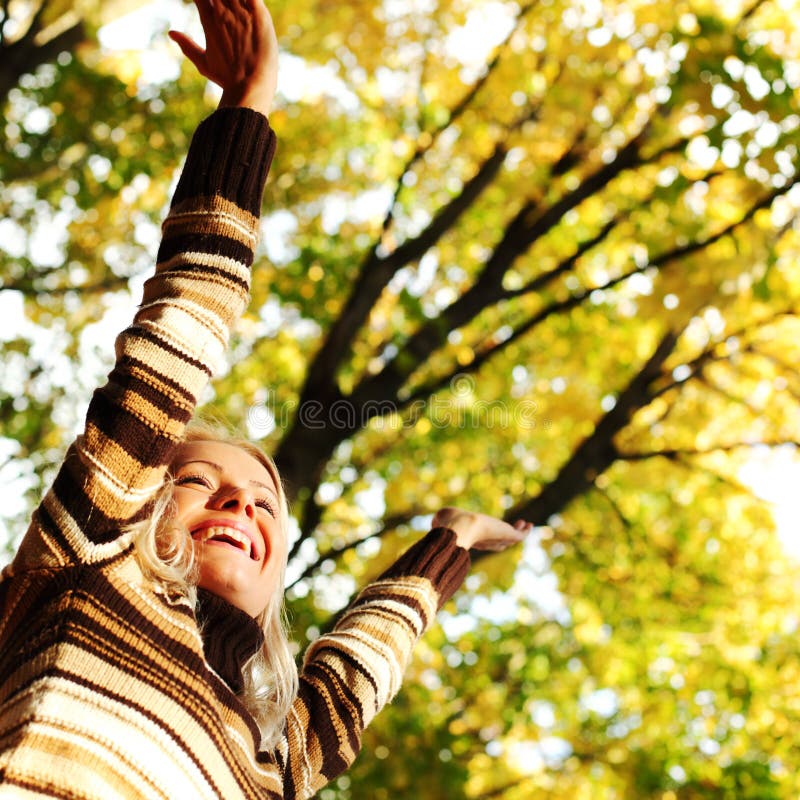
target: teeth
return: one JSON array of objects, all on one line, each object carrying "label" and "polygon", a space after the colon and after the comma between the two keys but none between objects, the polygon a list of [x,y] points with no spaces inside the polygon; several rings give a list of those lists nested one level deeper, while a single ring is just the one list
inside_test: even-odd
[{"label": "teeth", "polygon": [[245,534],[238,530],[233,528],[221,526],[214,526],[205,528],[192,535],[196,541],[204,542],[213,539],[222,537],[237,544],[242,551],[250,554],[251,550],[251,541]]}]

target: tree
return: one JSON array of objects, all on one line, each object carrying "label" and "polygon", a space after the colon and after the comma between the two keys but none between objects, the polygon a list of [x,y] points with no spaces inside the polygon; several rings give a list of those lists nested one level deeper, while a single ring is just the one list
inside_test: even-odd
[{"label": "tree", "polygon": [[[705,3],[443,2],[426,4],[280,4],[273,10],[292,69],[307,77],[305,93],[292,87],[271,120],[282,141],[266,197],[263,252],[254,276],[253,302],[209,407],[237,421],[273,450],[290,489],[298,524],[291,593],[298,630],[313,637],[355,587],[386,565],[438,506],[453,503],[537,521],[538,535],[510,580],[508,557],[485,558],[441,629],[424,640],[409,689],[367,736],[371,753],[323,797],[788,797],[797,794],[793,681],[796,580],[774,537],[768,511],[737,479],[754,448],[790,446],[798,441],[797,196],[798,92],[794,20],[778,3],[744,3],[730,18]],[[36,216],[65,205],[64,185],[74,180],[63,258],[42,264],[9,251],[3,267],[35,322],[66,318],[64,354],[74,358],[93,308],[143,269],[167,192],[166,181],[140,177],[171,175],[201,110],[191,98],[192,77],[127,94],[118,58],[102,53],[39,72],[10,99],[12,130],[2,165],[4,196],[23,238],[35,229]],[[29,339],[8,341],[5,354],[31,388],[29,409],[8,388],[0,410],[24,457],[52,450],[61,433],[45,412],[69,383],[38,372]],[[105,127],[90,124],[102,94],[121,101],[104,109]],[[24,121],[38,109],[51,109],[46,131]],[[56,154],[78,145],[78,157],[63,164]]]}]

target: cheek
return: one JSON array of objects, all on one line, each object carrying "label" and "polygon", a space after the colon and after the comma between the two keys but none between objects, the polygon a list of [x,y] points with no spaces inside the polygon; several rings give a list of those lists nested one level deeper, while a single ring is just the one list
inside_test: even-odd
[{"label": "cheek", "polygon": [[286,563],[288,552],[287,543],[282,533],[279,533],[273,540],[271,544],[271,559],[278,561],[282,566]]},{"label": "cheek", "polygon": [[192,495],[185,489],[177,487],[173,491],[172,502],[174,513],[174,518],[180,523],[184,522],[186,516],[189,512],[192,506]]}]

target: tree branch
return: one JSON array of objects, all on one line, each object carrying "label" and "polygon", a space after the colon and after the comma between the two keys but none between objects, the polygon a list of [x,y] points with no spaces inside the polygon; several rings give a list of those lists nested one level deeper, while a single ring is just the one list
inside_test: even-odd
[{"label": "tree branch", "polygon": [[7,291],[16,291],[30,298],[34,299],[40,296],[60,296],[72,292],[79,294],[98,294],[127,288],[129,277],[119,277],[115,276],[96,283],[82,286],[78,285],[72,286],[68,285],[49,288],[36,285],[32,279],[18,281],[0,285],[0,292]]},{"label": "tree branch", "polygon": [[505,515],[505,519],[510,521],[522,518],[541,523],[564,508],[568,503],[588,490],[593,484],[596,477],[606,471],[619,455],[613,439],[629,422],[633,414],[650,402],[649,388],[652,380],[658,376],[664,363],[672,353],[678,340],[678,333],[670,330],[661,340],[652,355],[618,396],[616,405],[599,420],[590,436],[583,440],[560,470],[557,476],[534,498],[518,503]]},{"label": "tree branch", "polygon": [[382,233],[385,234],[389,229],[394,218],[394,210],[403,186],[402,178],[409,172],[436,143],[443,132],[453,125],[469,107],[479,92],[499,65],[504,50],[528,13],[538,4],[538,0],[533,0],[520,9],[511,30],[504,40],[498,45],[496,54],[489,63],[483,75],[468,89],[462,97],[450,111],[445,120],[431,132],[421,131],[418,139],[417,146],[399,173],[392,201],[382,224]]},{"label": "tree branch", "polygon": [[750,412],[751,416],[758,418],[761,412],[753,407],[745,398],[737,397],[722,387],[708,376],[705,372],[701,372],[697,376],[697,381],[707,388],[712,392],[716,393],[732,404],[744,406]]},{"label": "tree branch", "polygon": [[595,492],[599,494],[606,502],[612,510],[612,511],[621,524],[627,535],[628,540],[630,541],[630,531],[633,529],[634,525],[623,513],[618,504],[611,497],[608,492],[595,484],[593,488]]},{"label": "tree branch", "polygon": [[[325,561],[338,558],[345,553],[356,548],[365,542],[376,539],[380,539],[390,531],[403,524],[407,524],[419,512],[407,512],[400,514],[395,514],[383,520],[382,528],[378,531],[370,534],[364,538],[352,541],[338,547],[332,547],[319,555],[315,561],[308,565],[297,579],[286,587],[289,588],[299,581],[309,577],[318,570]],[[295,548],[289,556],[290,561],[296,554]],[[303,541],[302,536],[299,541]]]},{"label": "tree branch", "polygon": [[[684,379],[671,381],[653,391],[652,400],[683,384],[697,375],[707,363],[716,360],[727,360],[728,356],[717,355],[715,351],[723,342],[718,340],[713,342],[694,358],[683,365],[691,370]],[[775,321],[785,316],[792,317],[796,315],[790,310],[775,311],[762,320],[743,324],[738,328],[726,333],[724,338],[740,337],[755,327],[757,328]],[[748,345],[746,350],[752,350],[754,345]]]},{"label": "tree branch", "polygon": [[744,24],[768,1],[766,0],[755,0],[751,4],[749,8],[745,9],[736,25],[736,32],[739,33]]},{"label": "tree branch", "polygon": [[[758,209],[754,206],[737,222],[702,241],[692,242],[662,253],[648,263],[613,278],[601,286],[590,287],[561,301],[553,303],[535,314],[518,327],[498,345],[489,347],[480,353],[467,365],[460,365],[456,371],[425,385],[420,387],[404,399],[404,406],[427,398],[446,387],[456,374],[470,374],[475,372],[492,357],[523,337],[549,317],[557,313],[565,313],[580,305],[595,291],[608,291],[633,276],[653,268],[659,269],[675,260],[697,253],[729,234],[748,221]],[[653,399],[675,385],[685,382],[681,381],[660,389],[653,394]],[[448,325],[447,314],[456,304],[452,305],[438,320],[444,319],[444,325]],[[463,322],[457,323],[450,319],[448,330],[460,327]],[[380,386],[381,372],[371,380],[374,385]],[[528,285],[538,289],[545,282],[537,280]],[[392,383],[383,390],[387,394],[392,390],[397,391]],[[712,358],[712,353],[708,352],[703,357],[705,361]],[[695,374],[694,370],[687,380]],[[756,205],[762,206],[763,200]]]},{"label": "tree branch", "polygon": [[385,257],[378,256],[378,244],[369,252],[361,267],[343,311],[328,331],[325,341],[310,365],[302,395],[306,399],[330,396],[335,374],[344,357],[348,354],[354,336],[366,320],[375,303],[393,275],[402,267],[418,259],[440,239],[471,206],[494,178],[502,165],[506,153],[503,145],[498,145],[490,157],[486,159],[475,174],[462,188],[461,192],[442,208],[418,236],[405,242],[392,253]]},{"label": "tree branch", "polygon": [[646,460],[651,458],[660,457],[671,459],[688,456],[698,456],[721,452],[728,452],[742,448],[768,447],[773,448],[789,445],[800,446],[800,440],[790,439],[770,441],[765,440],[724,443],[710,446],[706,448],[679,448],[645,452],[618,453],[618,460],[632,462]]},{"label": "tree branch", "polygon": [[752,491],[747,487],[741,483],[727,476],[721,474],[705,466],[689,461],[688,457],[680,455],[675,457],[674,461],[682,466],[689,472],[700,472],[706,475],[718,483],[723,484],[740,492],[752,495]]},{"label": "tree branch", "polygon": [[577,187],[537,216],[532,203],[527,203],[514,217],[486,264],[476,283],[438,317],[419,328],[404,344],[402,364],[395,359],[376,375],[365,378],[353,393],[353,399],[358,404],[388,392],[394,396],[409,375],[441,345],[449,331],[460,327],[482,309],[502,298],[502,278],[516,259],[529,249],[533,242],[548,232],[566,213],[607,184],[611,179],[626,169],[638,164],[642,132],[619,151],[615,160],[601,166]]},{"label": "tree branch", "polygon": [[24,74],[33,72],[39,66],[52,60],[64,50],[72,50],[87,38],[83,19],[78,21],[41,45],[36,45],[34,41],[44,4],[42,4],[26,34],[21,38],[9,45],[4,44],[0,50],[4,54],[0,64],[0,105],[4,104],[10,91],[16,86],[20,78]]},{"label": "tree branch", "polygon": [[553,281],[573,268],[578,260],[588,252],[606,239],[611,232],[627,214],[619,214],[607,222],[594,237],[588,239],[581,243],[573,254],[563,260],[553,269],[539,275],[520,289],[504,291],[501,295],[501,300],[508,300],[539,291]]}]

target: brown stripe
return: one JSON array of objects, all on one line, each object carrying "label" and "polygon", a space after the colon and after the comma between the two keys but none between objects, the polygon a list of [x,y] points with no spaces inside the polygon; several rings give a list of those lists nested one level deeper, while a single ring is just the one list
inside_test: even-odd
[{"label": "brown stripe", "polygon": [[180,208],[186,198],[221,196],[236,200],[237,205],[255,215],[259,213],[264,182],[275,148],[275,135],[270,129],[265,117],[249,109],[226,108],[221,109],[201,123],[193,136],[186,162],[173,197],[173,209]]},{"label": "brown stripe", "polygon": [[90,407],[92,421],[97,430],[110,440],[115,446],[142,467],[162,467],[170,463],[173,450],[179,441],[182,428],[192,416],[186,408],[179,407],[163,408],[164,418],[161,425],[143,420],[121,405],[119,397],[114,397],[114,389],[110,388],[96,391]]},{"label": "brown stripe", "polygon": [[[142,305],[154,304],[154,308],[145,308],[141,310],[131,331],[134,335],[139,329],[138,323],[158,316],[160,312],[158,306],[165,307],[171,299],[181,300],[180,312],[190,317],[190,323],[203,329],[206,334],[214,333],[222,346],[226,338],[220,326],[229,326],[246,306],[247,289],[237,288],[236,281],[242,281],[234,274],[228,274],[223,266],[218,265],[224,277],[209,276],[192,278],[192,265],[188,264],[188,271],[167,271],[148,281],[144,288]],[[184,332],[180,327],[174,332],[180,336]],[[187,347],[196,346],[196,341],[190,341]]]},{"label": "brown stripe", "polygon": [[[309,706],[310,716],[322,718],[313,719],[320,738],[325,739],[323,731],[327,730],[331,741],[338,741],[339,737],[334,719],[343,725],[347,734],[347,741],[355,757],[360,748],[360,737],[359,732],[364,726],[364,710],[361,700],[336,671],[329,664],[316,664],[310,669],[305,671],[305,678],[310,682],[313,675],[315,681],[325,687],[329,701],[323,700],[326,712],[320,715],[316,704]],[[338,758],[330,759],[323,749],[323,762],[326,766],[324,770],[326,774],[330,774],[330,770],[335,769],[343,770],[348,764],[341,764]],[[336,652],[336,658],[348,664],[358,672],[363,672],[354,661],[341,652]],[[303,696],[302,700],[308,704],[309,697]],[[370,682],[374,684],[369,675]]]},{"label": "brown stripe", "polygon": [[137,338],[154,344],[159,348],[184,363],[188,364],[202,372],[210,378],[211,376],[211,370],[206,364],[190,356],[185,352],[176,348],[149,330],[138,325],[135,325],[127,330]]},{"label": "brown stripe", "polygon": [[[220,204],[220,198],[197,198],[178,209],[174,208],[163,224],[162,229],[163,234],[162,243],[176,237],[193,234],[196,242],[200,242],[204,239],[212,240],[216,239],[237,241],[251,251],[256,239],[258,220],[230,202],[224,208]],[[194,249],[194,242],[186,248],[189,252]]]},{"label": "brown stripe", "polygon": [[[415,626],[409,621],[408,616],[395,609],[380,604],[381,601],[373,598],[368,598],[359,604],[359,607],[373,603],[377,604],[377,608],[370,609],[371,613],[378,613],[385,618],[392,618],[403,625],[414,639],[422,633],[426,626],[426,615],[420,603],[414,599],[399,595],[392,595],[385,599],[395,601],[418,613],[422,630],[417,630]],[[373,623],[371,630],[379,630],[378,626]],[[375,637],[382,641],[384,637]],[[346,620],[349,615],[349,611],[344,619]],[[361,629],[361,624],[358,625],[359,629]]]},{"label": "brown stripe", "polygon": [[[429,620],[427,607],[420,602],[416,597],[407,595],[390,593],[384,588],[382,594],[379,587],[373,585],[359,595],[350,607],[345,610],[343,618],[349,616],[352,611],[375,602],[382,603],[388,600],[393,600],[411,609],[419,615],[423,628],[427,627]],[[407,619],[403,618],[403,622],[416,634]],[[403,617],[396,610],[393,614]],[[397,581],[396,577],[392,581]],[[388,608],[383,610],[388,612]]]},{"label": "brown stripe", "polygon": [[38,536],[44,537],[56,547],[65,557],[65,561],[75,562],[77,555],[70,543],[63,535],[62,531],[42,502],[33,514],[31,526],[39,524]]},{"label": "brown stripe", "polygon": [[[140,794],[140,784],[145,784],[164,798],[169,797],[148,774],[140,769],[137,764],[122,754],[108,750],[102,737],[89,736],[83,728],[79,733],[68,722],[55,724],[48,720],[49,727],[64,732],[69,738],[87,741],[99,746],[105,751],[107,758],[101,762],[88,750],[89,756],[95,765],[92,769],[92,775],[98,775],[106,783],[113,786],[123,796],[134,797]],[[36,736],[36,744],[28,747],[29,751],[34,751],[44,758],[52,754],[64,760],[64,742],[55,735],[38,732]],[[127,773],[133,772],[139,778],[138,782],[125,778],[123,771],[113,768],[116,761],[127,766]],[[57,783],[51,780],[42,782],[41,787],[47,788],[48,794],[53,787],[59,792],[64,789]],[[67,797],[75,798],[74,788]],[[20,777],[15,780],[16,786],[24,779]],[[80,750],[87,753],[87,748],[79,746]],[[74,761],[74,751],[70,760]],[[102,770],[97,769],[100,765]]]},{"label": "brown stripe", "polygon": [[[321,669],[323,675],[329,667],[318,663],[323,653],[331,653],[336,660],[344,662],[363,677],[371,685],[374,695],[378,695],[378,685],[374,677],[364,665],[345,652],[332,646],[326,646],[314,651],[314,662],[307,665],[303,672],[303,677],[306,677]],[[346,685],[342,683],[343,693],[347,695],[359,709],[358,721],[359,726],[363,726],[363,708],[357,697]],[[307,699],[302,694],[298,694],[306,703]],[[336,678],[341,684],[341,679]]]},{"label": "brown stripe", "polygon": [[[126,696],[114,693],[103,684],[89,680],[86,676],[75,674],[60,668],[53,668],[48,673],[48,677],[59,678],[91,691],[102,697],[106,697],[135,711],[164,731],[179,746],[182,751],[219,795],[219,789],[216,785],[211,774],[187,741],[162,718],[148,708]],[[213,738],[209,729],[204,729],[205,733],[209,734],[209,738]],[[213,743],[218,747],[223,743],[218,740]],[[23,727],[27,723],[23,722],[19,727]],[[233,759],[226,759],[229,763]]]},{"label": "brown stripe", "polygon": [[[133,357],[124,357],[109,375],[109,382],[127,392],[135,393],[154,405],[165,405],[177,410],[184,409],[190,419],[195,400],[193,395],[179,383],[156,371],[152,366]],[[175,417],[179,420],[184,420],[185,414]]]},{"label": "brown stripe", "polygon": [[253,211],[241,205],[237,199],[229,195],[212,192],[202,191],[190,196],[179,197],[176,192],[169,213],[164,223],[164,228],[179,221],[186,215],[195,215],[196,225],[198,220],[202,224],[206,222],[206,216],[225,215],[234,218],[247,229],[254,230],[258,224],[260,209]]},{"label": "brown stripe", "polygon": [[59,800],[75,800],[75,795],[73,789],[66,789],[50,782],[37,782],[19,777],[14,776],[6,773],[5,769],[0,769],[0,787],[3,785],[14,786],[34,793],[39,797],[43,796],[41,792],[46,792],[47,797],[57,798]]},{"label": "brown stripe", "polygon": [[[56,477],[51,490],[57,499],[73,519],[85,538],[87,544],[105,544],[119,537],[121,524],[132,521],[133,510],[139,506],[132,504],[124,504],[116,497],[114,503],[104,507],[96,495],[92,500],[85,493],[87,477],[78,460],[76,456],[63,464]],[[89,557],[87,552],[78,552],[77,548],[82,542],[69,542],[77,559]],[[67,543],[66,537],[58,540]]]},{"label": "brown stripe", "polygon": [[[147,618],[109,583],[103,574],[90,568],[78,567],[58,572],[57,589],[44,605],[46,610],[61,595],[69,593],[71,607],[62,619],[62,625],[45,631],[48,635],[33,647],[24,648],[25,662],[29,664],[53,646],[70,643],[152,687],[153,691],[168,695],[183,708],[209,736],[220,753],[228,752],[228,744],[220,718],[214,712],[202,690],[211,687],[203,680],[209,675],[200,654],[167,635],[166,631]],[[74,673],[63,667],[49,672],[138,709],[170,733],[176,741],[181,741],[175,732],[156,716],[124,695],[120,695],[94,682],[79,671]],[[15,686],[11,697],[18,695],[42,677],[38,675]],[[236,773],[235,759],[225,758]],[[233,705],[238,714],[243,714],[243,707]],[[183,743],[184,750],[196,760],[190,749]],[[45,614],[45,621],[53,621],[52,614]],[[12,675],[3,675],[4,683]],[[16,660],[15,668],[22,665]],[[242,772],[239,781],[246,777]]]},{"label": "brown stripe", "polygon": [[[200,266],[188,261],[184,262],[178,261],[160,274],[165,277],[183,273],[189,273],[194,281],[206,280],[208,276],[218,277],[233,284],[241,290],[243,294],[249,292],[249,282],[237,276],[233,271],[213,266],[206,265]],[[246,259],[241,251],[245,250],[243,246],[237,246],[240,250],[236,252],[226,252],[218,248],[213,253],[208,249],[202,250],[203,254],[212,255],[216,258],[224,257],[233,259],[247,266],[252,262],[252,251],[247,251],[250,255],[250,260]],[[181,242],[175,249],[181,252],[186,252],[186,246]],[[162,262],[172,258],[175,254],[163,254]]]},{"label": "brown stripe", "polygon": [[248,264],[253,260],[253,247],[256,237],[256,226],[238,213],[234,219],[225,219],[218,217],[206,220],[194,210],[190,215],[178,217],[172,216],[164,224],[164,235],[157,253],[157,264],[161,264],[181,252],[216,254],[227,254],[236,261]]}]

